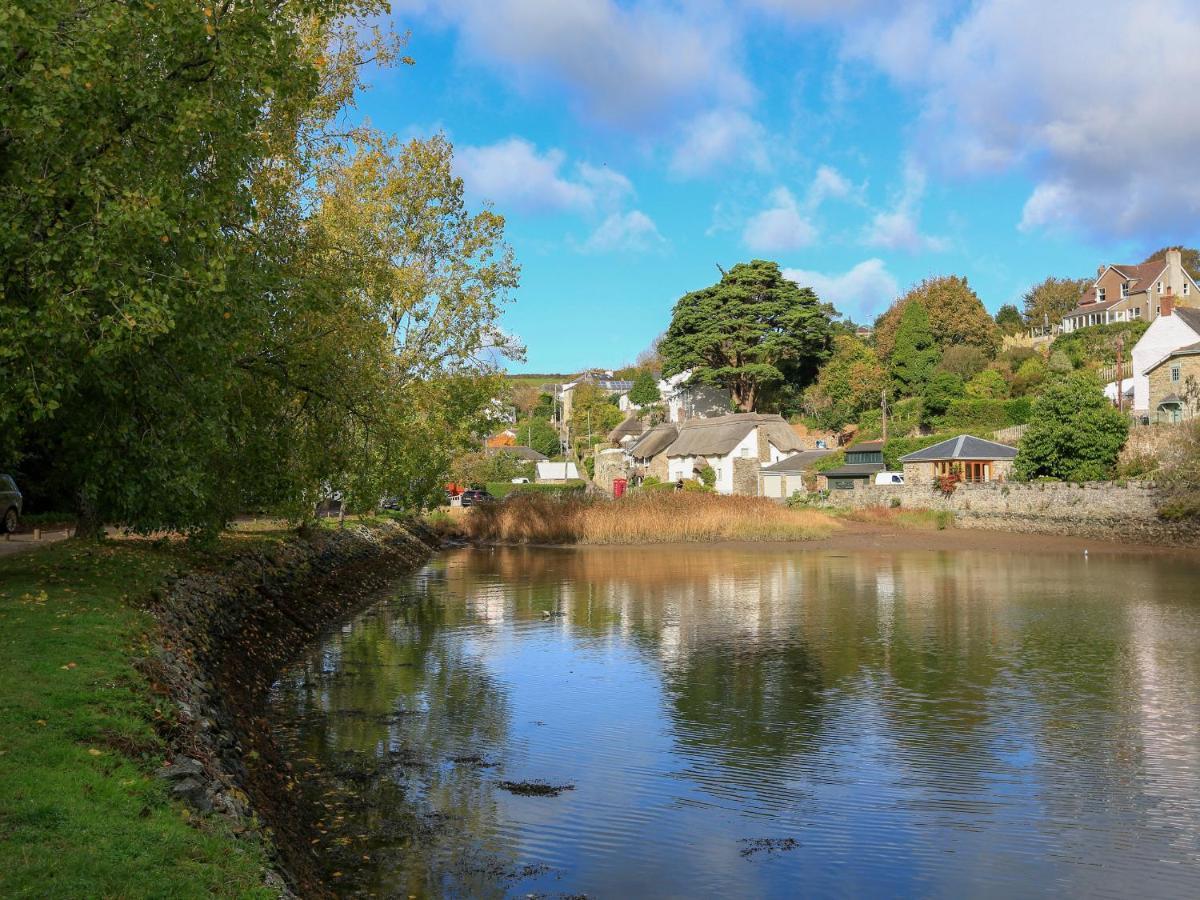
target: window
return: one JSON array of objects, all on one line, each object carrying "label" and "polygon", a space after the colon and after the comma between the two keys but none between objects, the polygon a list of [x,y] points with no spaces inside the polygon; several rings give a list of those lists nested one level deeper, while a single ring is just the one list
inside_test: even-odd
[{"label": "window", "polygon": [[1158,282],[1157,283],[1157,293],[1161,295],[1163,292],[1163,285],[1161,281],[1160,281]]},{"label": "window", "polygon": [[1170,370],[1170,379],[1172,383],[1178,383],[1181,379],[1181,368],[1178,364],[1172,366]]},{"label": "window", "polygon": [[1182,294],[1185,296],[1189,295],[1190,291],[1190,282],[1185,280],[1183,286],[1182,290]]},{"label": "window", "polygon": [[747,447],[743,447],[741,450],[741,456],[744,458],[749,458],[751,455],[751,448]]},{"label": "window", "polygon": [[1161,314],[1161,305],[1158,305],[1155,307],[1156,311],[1156,317],[1160,316]]},{"label": "window", "polygon": [[1122,298],[1127,298],[1129,295],[1129,282],[1127,281],[1121,284],[1120,294]]},{"label": "window", "polygon": [[1139,305],[1132,310],[1132,318],[1142,318],[1142,309]]},{"label": "window", "polygon": [[1104,302],[1105,298],[1105,288],[1099,286],[1096,290],[1096,294],[1097,302]]}]

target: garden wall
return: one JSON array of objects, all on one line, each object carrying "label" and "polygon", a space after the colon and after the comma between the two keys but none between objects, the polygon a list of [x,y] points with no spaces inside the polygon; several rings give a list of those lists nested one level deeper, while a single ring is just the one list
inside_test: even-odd
[{"label": "garden wall", "polygon": [[1023,532],[1075,535],[1114,540],[1192,546],[1200,545],[1197,524],[1163,522],[1157,515],[1158,493],[1154,485],[1145,482],[1072,484],[1056,482],[1008,483],[961,484],[948,496],[932,485],[871,486],[855,491],[832,491],[829,500],[834,505],[855,507],[890,506],[895,498],[903,508],[953,511],[958,524],[968,527]]}]

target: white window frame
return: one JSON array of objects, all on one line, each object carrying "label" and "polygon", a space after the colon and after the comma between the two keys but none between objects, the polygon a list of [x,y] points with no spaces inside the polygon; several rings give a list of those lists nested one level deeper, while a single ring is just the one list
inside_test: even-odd
[{"label": "white window frame", "polygon": [[1105,298],[1105,288],[1101,287],[1097,287],[1096,292],[1097,302],[1104,302]]},{"label": "white window frame", "polygon": [[1181,364],[1176,364],[1171,366],[1170,371],[1170,379],[1171,383],[1179,383],[1181,380]]}]

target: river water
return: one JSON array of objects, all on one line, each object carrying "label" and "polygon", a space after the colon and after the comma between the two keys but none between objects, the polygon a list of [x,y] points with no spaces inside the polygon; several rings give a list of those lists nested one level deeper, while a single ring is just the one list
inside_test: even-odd
[{"label": "river water", "polygon": [[[731,547],[459,550],[443,553],[417,574],[399,579],[366,610],[333,630],[283,674],[273,693],[274,724],[318,827],[313,848],[340,893],[385,896],[975,896],[1200,897],[1200,565],[1185,558],[977,552],[847,552]],[[525,796],[522,781],[565,789],[555,795]]]}]

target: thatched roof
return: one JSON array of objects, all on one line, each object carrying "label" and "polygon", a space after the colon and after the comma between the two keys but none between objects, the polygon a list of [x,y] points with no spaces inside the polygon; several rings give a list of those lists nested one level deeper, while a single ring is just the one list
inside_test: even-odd
[{"label": "thatched roof", "polygon": [[608,434],[608,442],[618,444],[626,437],[637,437],[643,434],[646,429],[645,425],[635,416],[630,416],[623,421]]},{"label": "thatched roof", "polygon": [[803,444],[785,420],[777,414],[739,413],[719,417],[689,420],[681,426],[678,438],[668,450],[668,456],[725,456],[757,428],[761,428],[770,443],[784,453],[803,449]]},{"label": "thatched roof", "polygon": [[649,459],[656,456],[668,448],[676,439],[678,435],[678,427],[671,423],[661,423],[643,434],[628,450],[631,456],[638,459]]}]

